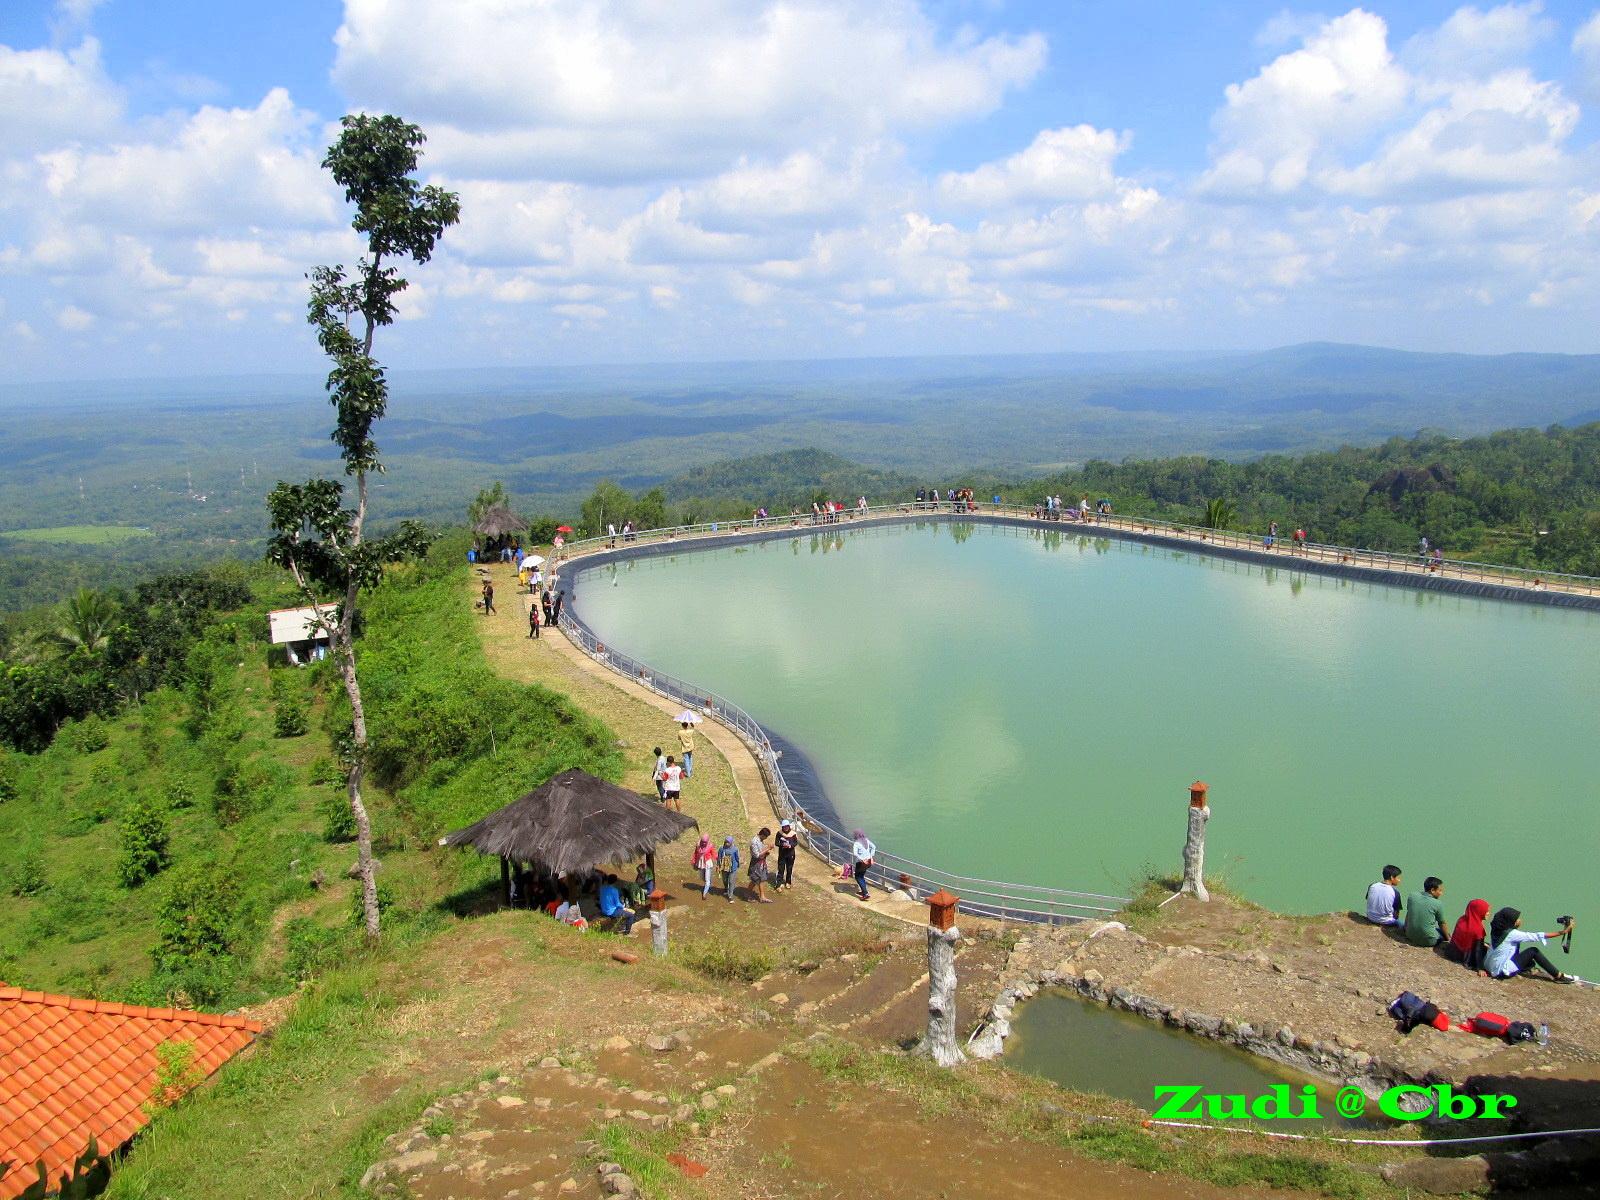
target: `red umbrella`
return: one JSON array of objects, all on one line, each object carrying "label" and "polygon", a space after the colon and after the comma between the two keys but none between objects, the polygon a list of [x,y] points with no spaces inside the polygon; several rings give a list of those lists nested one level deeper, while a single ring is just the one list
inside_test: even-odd
[{"label": "red umbrella", "polygon": [[558,526],[556,531],[560,533],[569,533],[574,532],[573,527],[565,525]]}]

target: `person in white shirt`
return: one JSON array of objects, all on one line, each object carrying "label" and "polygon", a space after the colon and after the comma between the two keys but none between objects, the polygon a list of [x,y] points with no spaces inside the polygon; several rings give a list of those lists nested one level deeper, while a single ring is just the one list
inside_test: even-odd
[{"label": "person in white shirt", "polygon": [[1574,978],[1557,970],[1539,947],[1553,939],[1559,939],[1569,934],[1573,923],[1570,918],[1564,929],[1548,933],[1522,931],[1520,927],[1521,915],[1518,909],[1504,907],[1496,913],[1491,923],[1484,968],[1492,978],[1508,978],[1532,967],[1539,967],[1559,983],[1572,983]]},{"label": "person in white shirt", "polygon": [[1366,904],[1366,917],[1373,924],[1387,926],[1399,925],[1402,905],[1398,888],[1401,881],[1402,872],[1397,866],[1387,865],[1383,868],[1382,881],[1371,885],[1367,891]]},{"label": "person in white shirt", "polygon": [[667,759],[661,747],[654,747],[655,762],[652,777],[656,785],[658,793],[658,800],[665,801],[665,771],[667,764]]},{"label": "person in white shirt", "polygon": [[676,764],[674,756],[668,754],[665,766],[662,770],[663,798],[665,805],[675,811],[681,811],[681,785],[683,774],[682,768]]},{"label": "person in white shirt", "polygon": [[859,892],[859,898],[864,902],[870,899],[866,879],[867,870],[872,866],[876,851],[875,845],[862,830],[856,829],[853,835],[852,855],[854,862],[854,876]]}]

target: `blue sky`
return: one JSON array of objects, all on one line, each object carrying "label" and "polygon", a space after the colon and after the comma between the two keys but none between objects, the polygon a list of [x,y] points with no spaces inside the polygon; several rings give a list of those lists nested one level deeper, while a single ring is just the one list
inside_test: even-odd
[{"label": "blue sky", "polygon": [[430,132],[429,177],[462,192],[465,218],[415,283],[385,357],[410,366],[1126,348],[1250,348],[1318,338],[1432,349],[1591,351],[1600,279],[1600,186],[1591,107],[1600,103],[1600,18],[1593,3],[1401,4],[1305,9],[1244,2],[1207,5],[825,0],[565,0],[487,5],[423,0],[203,4],[177,0],[13,2],[0,11],[0,353],[18,379],[309,369],[316,355],[300,316],[305,268],[355,254],[340,200],[316,166],[333,120],[354,107],[399,112]]}]

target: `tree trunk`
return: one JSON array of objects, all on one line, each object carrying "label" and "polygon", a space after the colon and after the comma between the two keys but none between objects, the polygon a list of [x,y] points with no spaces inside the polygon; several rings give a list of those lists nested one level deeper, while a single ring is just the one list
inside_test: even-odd
[{"label": "tree trunk", "polygon": [[1180,894],[1190,894],[1202,901],[1209,901],[1209,895],[1203,880],[1204,846],[1205,827],[1210,815],[1210,807],[1192,807],[1188,808],[1188,829],[1183,853],[1184,871]]},{"label": "tree trunk", "polygon": [[361,794],[368,743],[363,700],[356,667],[353,637],[356,596],[356,588],[353,583],[347,590],[344,607],[336,631],[336,658],[352,712],[353,759],[347,777],[347,794],[356,828],[358,852],[357,870],[361,889],[365,935],[369,942],[376,942],[380,934],[380,918],[373,860],[371,822]]},{"label": "tree trunk", "polygon": [[954,963],[954,947],[960,936],[958,929],[940,930],[930,926],[927,931],[929,970],[928,1021],[927,1027],[926,1050],[940,1067],[952,1067],[966,1061],[956,1035],[956,1001],[957,981]]}]

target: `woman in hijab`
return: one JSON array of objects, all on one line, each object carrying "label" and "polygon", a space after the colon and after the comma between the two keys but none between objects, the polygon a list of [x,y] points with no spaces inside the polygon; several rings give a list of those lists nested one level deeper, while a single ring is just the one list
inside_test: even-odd
[{"label": "woman in hijab", "polygon": [[702,900],[708,896],[712,886],[713,874],[717,858],[717,853],[708,835],[701,835],[692,856],[692,866],[701,873],[703,881]]},{"label": "woman in hijab", "polygon": [[1491,922],[1485,968],[1490,977],[1508,978],[1533,966],[1539,967],[1559,983],[1572,983],[1572,977],[1562,973],[1555,968],[1539,947],[1548,943],[1550,939],[1563,937],[1567,930],[1549,933],[1527,932],[1520,929],[1521,915],[1519,910],[1507,906],[1498,911]]},{"label": "woman in hijab", "polygon": [[1489,913],[1488,901],[1481,899],[1472,899],[1469,903],[1464,914],[1456,923],[1452,934],[1443,951],[1446,957],[1465,966],[1481,975],[1486,974],[1483,964],[1487,952],[1484,919]]}]

